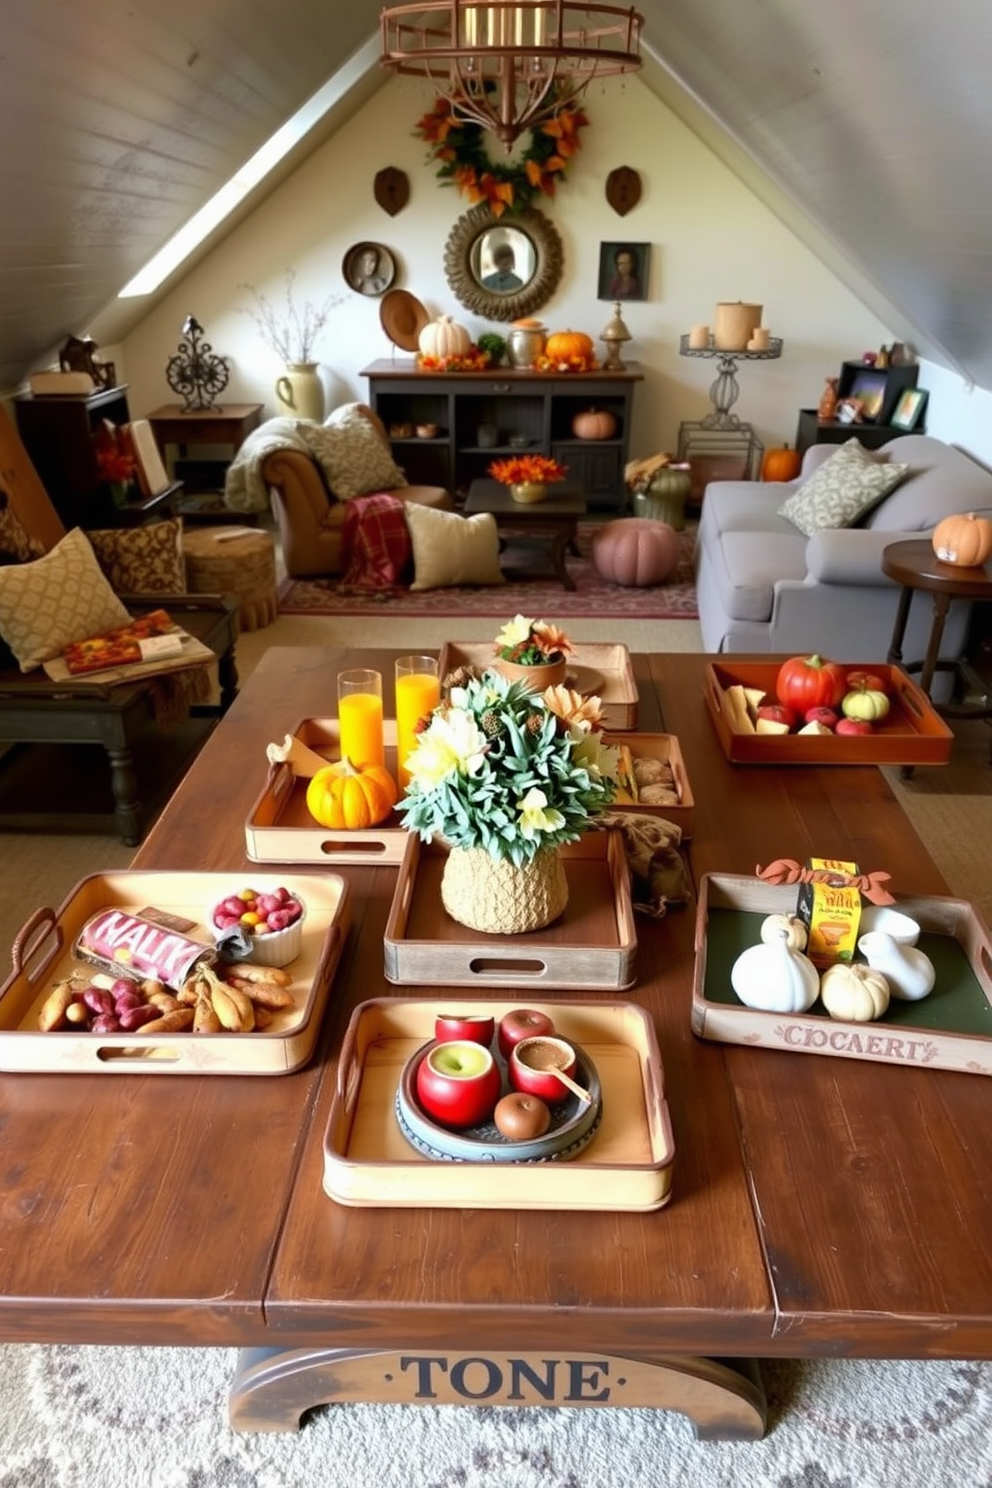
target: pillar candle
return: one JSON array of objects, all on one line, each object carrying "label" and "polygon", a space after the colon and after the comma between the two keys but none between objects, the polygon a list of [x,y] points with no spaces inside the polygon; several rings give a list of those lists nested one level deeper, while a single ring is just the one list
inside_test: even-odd
[{"label": "pillar candle", "polygon": [[768,329],[763,327],[756,327],[753,331],[749,349],[757,351],[768,351],[770,342],[770,334]]},{"label": "pillar candle", "polygon": [[690,349],[707,349],[709,344],[709,326],[704,324],[691,327],[689,334],[689,339],[688,344]]}]

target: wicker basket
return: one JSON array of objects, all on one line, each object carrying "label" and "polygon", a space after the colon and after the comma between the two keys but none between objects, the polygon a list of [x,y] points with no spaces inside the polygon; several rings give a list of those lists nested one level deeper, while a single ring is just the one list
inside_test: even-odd
[{"label": "wicker basket", "polygon": [[518,866],[506,860],[493,858],[484,848],[452,848],[445,863],[441,883],[442,903],[450,916],[469,928],[493,934],[518,934],[538,929],[548,924],[563,912],[568,900],[568,886],[559,854],[551,849],[539,851],[531,862]]}]

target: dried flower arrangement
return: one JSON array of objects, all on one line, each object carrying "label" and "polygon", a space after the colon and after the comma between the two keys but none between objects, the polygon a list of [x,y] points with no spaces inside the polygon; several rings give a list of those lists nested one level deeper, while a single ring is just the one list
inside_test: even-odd
[{"label": "dried flower arrangement", "polygon": [[347,298],[344,294],[330,294],[319,306],[307,299],[300,307],[294,299],[295,269],[287,269],[285,273],[285,310],[281,312],[276,309],[265,294],[248,283],[239,287],[246,289],[254,296],[256,307],[241,310],[253,319],[262,338],[288,365],[312,363],[318,337],[325,327],[333,310]]}]

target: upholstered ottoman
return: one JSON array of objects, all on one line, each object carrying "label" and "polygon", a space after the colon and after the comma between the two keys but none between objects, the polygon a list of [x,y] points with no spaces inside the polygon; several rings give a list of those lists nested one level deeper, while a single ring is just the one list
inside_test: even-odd
[{"label": "upholstered ottoman", "polygon": [[664,584],[678,563],[680,548],[678,533],[669,524],[649,518],[616,518],[596,530],[592,543],[592,558],[595,567],[603,579],[626,586],[646,587]]},{"label": "upholstered ottoman", "polygon": [[234,595],[239,601],[239,626],[242,631],[251,631],[270,625],[277,617],[277,591],[274,541],[270,534],[262,530],[230,525],[187,529],[182,537],[188,589],[191,593],[222,593]]}]

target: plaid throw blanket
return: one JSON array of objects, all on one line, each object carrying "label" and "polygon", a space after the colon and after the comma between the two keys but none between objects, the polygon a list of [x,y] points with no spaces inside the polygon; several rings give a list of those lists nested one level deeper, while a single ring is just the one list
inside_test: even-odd
[{"label": "plaid throw blanket", "polygon": [[363,590],[390,588],[402,583],[404,572],[411,560],[412,549],[402,501],[386,493],[358,497],[349,501],[342,531],[342,555],[345,568],[342,586]]}]

